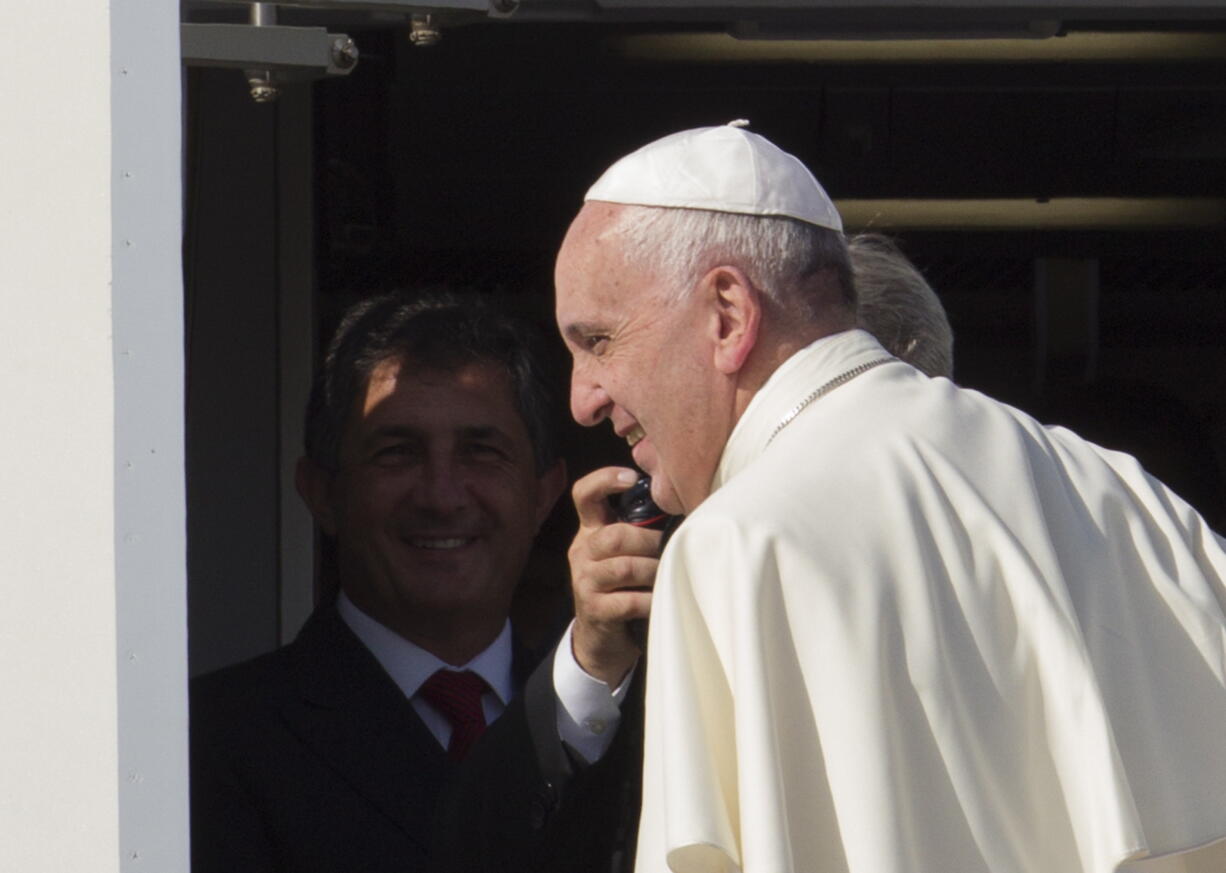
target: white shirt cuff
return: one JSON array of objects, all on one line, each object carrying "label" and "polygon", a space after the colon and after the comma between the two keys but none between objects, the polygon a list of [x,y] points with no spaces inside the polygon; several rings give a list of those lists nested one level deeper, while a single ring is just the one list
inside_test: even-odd
[{"label": "white shirt cuff", "polygon": [[631,669],[618,687],[612,691],[606,683],[591,676],[581,668],[574,656],[572,646],[573,620],[558,645],[553,664],[553,684],[558,703],[557,710],[557,727],[560,738],[590,763],[598,761],[609,748],[620,721],[620,706],[625,697],[636,667]]}]

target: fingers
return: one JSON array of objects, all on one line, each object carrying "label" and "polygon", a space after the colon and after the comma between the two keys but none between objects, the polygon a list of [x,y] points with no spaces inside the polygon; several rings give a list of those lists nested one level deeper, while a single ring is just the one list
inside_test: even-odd
[{"label": "fingers", "polygon": [[573,585],[577,609],[582,610],[587,600],[622,591],[648,591],[652,588],[658,565],[658,559],[647,557],[617,556],[605,560],[584,562],[572,561]]},{"label": "fingers", "polygon": [[590,559],[596,561],[605,561],[625,556],[655,559],[659,556],[662,531],[636,527],[625,523],[615,523],[606,526],[594,528],[586,532],[585,545]]},{"label": "fingers", "polygon": [[658,563],[661,532],[638,528],[627,524],[616,523],[605,526],[579,530],[568,552],[572,581],[577,609],[583,609],[585,599],[621,590],[648,589],[653,585]]},{"label": "fingers", "polygon": [[577,480],[572,489],[572,495],[582,528],[591,528],[616,523],[616,516],[608,502],[609,496],[628,490],[637,480],[640,474],[632,468],[620,467],[605,467],[596,470]]},{"label": "fingers", "polygon": [[641,655],[641,634],[637,636],[634,631],[635,623],[648,617],[651,604],[651,592],[638,590],[619,590],[587,598],[585,607],[578,610],[572,629],[572,653],[576,661],[584,671],[614,688],[620,684]]},{"label": "fingers", "polygon": [[581,524],[569,552],[576,616],[572,637],[572,650],[580,666],[590,674],[615,685],[635,663],[640,653],[639,643],[631,631],[632,623],[649,615],[662,533],[619,522],[607,498],[630,488],[641,474],[631,468],[607,467],[592,472],[575,482],[572,493]]},{"label": "fingers", "polygon": [[651,590],[640,590],[620,589],[591,599],[582,614],[577,617],[580,622],[592,626],[599,626],[611,631],[617,626],[633,620],[647,618],[650,612],[651,602]]}]

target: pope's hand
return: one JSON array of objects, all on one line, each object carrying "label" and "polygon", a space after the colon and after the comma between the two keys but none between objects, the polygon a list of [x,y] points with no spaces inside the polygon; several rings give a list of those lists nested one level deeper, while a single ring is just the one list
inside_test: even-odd
[{"label": "pope's hand", "polygon": [[662,533],[619,522],[607,498],[632,487],[639,474],[628,468],[608,467],[594,471],[575,482],[572,493],[581,525],[568,552],[576,613],[571,643],[576,662],[589,674],[615,688],[634,665],[642,652],[627,623],[648,617]]}]

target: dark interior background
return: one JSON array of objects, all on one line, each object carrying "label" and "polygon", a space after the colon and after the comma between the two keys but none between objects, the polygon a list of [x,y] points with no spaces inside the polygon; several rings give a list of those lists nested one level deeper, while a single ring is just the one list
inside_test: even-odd
[{"label": "dark interior background", "polygon": [[[400,33],[365,34],[363,67],[348,80],[323,83],[316,94],[324,178],[321,203],[320,292],[331,314],[352,293],[383,282],[453,281],[525,296],[525,306],[549,318],[553,254],[588,185],[616,157],[666,132],[739,118],[805,160],[835,198],[1143,196],[1226,195],[1226,63],[864,66],[628,62],[612,52],[607,25],[456,28],[436,46],[414,49]],[[1108,445],[1133,451],[1222,523],[1223,390],[1226,386],[1226,252],[1223,228],[1131,231],[896,232],[895,236],[942,297],[955,330],[957,380],[1018,405],[1048,423],[1067,423]],[[1094,366],[1042,367],[1035,341],[1035,259],[1097,259],[1101,278]]]},{"label": "dark interior background", "polygon": [[[322,344],[348,302],[378,289],[444,282],[487,290],[551,326],[553,254],[587,187],[612,160],[663,133],[739,118],[807,162],[835,199],[1126,196],[1226,197],[1226,59],[1147,62],[1019,64],[711,63],[630,61],[617,51],[614,37],[644,28],[641,24],[487,22],[448,29],[434,47],[413,47],[402,27],[353,30],[363,58],[351,76],[309,85],[312,199],[309,224],[315,336]],[[1103,445],[1130,452],[1226,530],[1226,235],[1219,225],[1078,231],[902,229],[892,233],[939,293],[955,330],[955,379],[1027,410],[1045,423],[1066,424]],[[207,376],[209,356],[189,357],[189,379],[201,380],[189,399],[189,487],[193,632],[232,610],[219,592],[238,575],[257,579],[277,561],[267,557],[273,522],[243,545],[217,539],[237,499],[220,484],[229,457],[249,457],[251,442],[233,418],[234,392],[273,396],[278,376],[269,349],[227,350],[225,370],[245,377]],[[189,165],[230,163],[231,177],[249,176],[251,188],[277,185],[276,167],[260,172],[260,152],[224,125],[268,127],[263,141],[276,142],[278,108],[250,106],[239,77],[228,71],[204,71],[188,79],[189,104],[201,113],[190,137]],[[276,318],[254,263],[277,264],[275,256],[203,242],[189,263],[189,309],[198,315],[188,342],[206,348],[233,327],[233,316]],[[1036,284],[1037,265],[1050,258],[1077,260],[1097,266],[1097,303],[1076,327],[1082,336],[1062,355],[1051,353]],[[189,196],[189,228],[224,222],[248,245],[287,217],[281,200],[282,209],[242,206],[249,193],[239,184],[222,193],[205,180]],[[625,447],[605,433],[571,429],[566,440],[573,475],[626,458]],[[549,548],[562,555],[574,522],[563,509],[546,535]],[[193,667],[239,657],[201,654],[193,647]],[[273,490],[276,477],[253,470],[246,479]],[[559,386],[567,376],[559,343]],[[219,567],[218,549],[234,564]]]}]

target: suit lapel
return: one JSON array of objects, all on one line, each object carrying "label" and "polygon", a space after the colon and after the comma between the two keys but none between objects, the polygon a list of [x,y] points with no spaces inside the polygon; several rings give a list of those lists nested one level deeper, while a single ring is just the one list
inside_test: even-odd
[{"label": "suit lapel", "polygon": [[397,686],[341,619],[333,606],[318,609],[291,646],[300,695],[286,706],[284,714],[290,729],[317,755],[373,806],[380,810],[423,847],[428,849],[435,802],[452,772],[453,765]]}]

